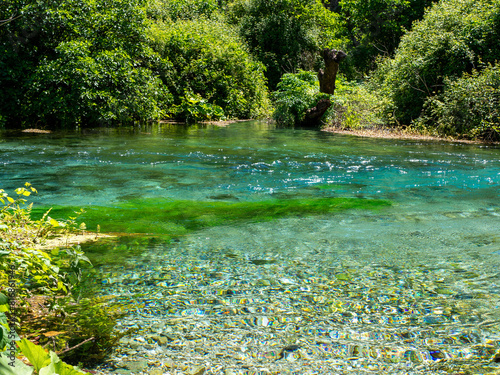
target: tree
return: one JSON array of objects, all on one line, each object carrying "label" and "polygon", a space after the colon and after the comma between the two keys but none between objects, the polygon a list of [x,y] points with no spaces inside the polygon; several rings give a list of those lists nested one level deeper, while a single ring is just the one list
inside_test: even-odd
[{"label": "tree", "polygon": [[380,55],[387,56],[392,56],[406,30],[411,29],[413,22],[422,18],[426,8],[438,0],[340,0],[337,9],[345,26],[345,32],[350,43],[345,47],[349,54],[350,75],[353,77],[366,74],[375,68],[376,57]]},{"label": "tree", "polygon": [[147,21],[141,0],[70,0],[62,2],[57,0],[38,1],[34,0],[4,0],[0,6],[0,19],[16,18],[0,27],[0,113],[7,126],[20,126],[32,124],[68,126],[102,123],[109,124],[151,120],[160,118],[170,97],[157,76],[162,64],[158,56],[148,48],[146,34]]},{"label": "tree", "polygon": [[398,123],[407,125],[421,116],[423,106],[427,99],[442,92],[446,80],[454,80],[477,69],[481,70],[487,64],[500,60],[500,50],[497,43],[500,38],[500,3],[495,0],[444,0],[431,8],[420,22],[416,23],[411,31],[404,36],[394,58],[385,60],[379,67],[373,77],[373,83],[389,100],[390,104],[386,110],[392,114]]},{"label": "tree", "polygon": [[318,67],[321,61],[316,56],[320,48],[341,48],[342,42],[337,38],[339,26],[338,15],[325,9],[320,0],[251,0],[247,2],[241,0],[235,2],[231,5],[229,19],[239,26],[240,33],[249,46],[251,51],[265,66],[270,89],[274,90],[282,75],[287,72],[294,72],[300,69],[312,70]]}]

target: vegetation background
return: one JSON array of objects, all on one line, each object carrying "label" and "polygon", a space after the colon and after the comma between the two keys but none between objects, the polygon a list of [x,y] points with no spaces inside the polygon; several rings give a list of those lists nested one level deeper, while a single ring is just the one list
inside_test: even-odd
[{"label": "vegetation background", "polygon": [[347,59],[342,62],[334,108],[323,117],[323,125],[350,128],[381,126],[410,129],[429,134],[468,138],[499,140],[499,83],[496,65],[499,58],[500,6],[496,0],[249,0],[70,0],[64,1],[4,0],[0,8],[0,128],[64,128],[126,125],[167,119],[189,121],[274,117],[279,123],[287,126],[300,125],[305,106],[298,112],[297,102],[313,104],[321,98],[311,90],[297,90],[295,86],[317,86],[305,72],[316,72],[323,64],[318,52],[325,48],[340,49],[347,53]]}]

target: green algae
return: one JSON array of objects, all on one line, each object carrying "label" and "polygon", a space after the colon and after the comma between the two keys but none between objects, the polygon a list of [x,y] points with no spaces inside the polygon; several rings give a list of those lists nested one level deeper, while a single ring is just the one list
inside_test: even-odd
[{"label": "green algae", "polygon": [[[252,202],[202,201],[155,199],[134,199],[111,206],[94,206],[84,207],[85,212],[79,219],[86,223],[88,230],[94,230],[99,224],[101,232],[128,233],[137,233],[174,236],[179,236],[198,229],[234,223],[243,222],[267,221],[285,217],[298,217],[336,213],[352,209],[375,210],[390,206],[390,202],[386,200],[375,200],[355,198],[322,198],[300,199],[281,199]],[[53,207],[50,215],[56,219],[71,216],[76,207]],[[34,214],[45,212],[43,208],[38,208]]]}]

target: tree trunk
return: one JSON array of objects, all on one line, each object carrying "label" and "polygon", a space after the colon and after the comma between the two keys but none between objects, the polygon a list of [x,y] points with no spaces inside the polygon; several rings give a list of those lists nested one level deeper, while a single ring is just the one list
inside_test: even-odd
[{"label": "tree trunk", "polygon": [[320,84],[320,92],[329,94],[333,96],[335,89],[335,82],[337,73],[339,69],[339,64],[347,55],[343,51],[339,51],[332,49],[324,49],[321,54],[325,62],[325,70],[319,69],[318,76]]},{"label": "tree trunk", "polygon": [[[335,90],[335,81],[339,68],[339,64],[346,56],[345,52],[336,50],[324,49],[321,54],[325,61],[325,70],[321,69],[319,70],[318,75],[320,86],[320,92],[333,95]],[[322,98],[316,105],[316,106],[307,110],[305,117],[301,125],[305,127],[316,128],[321,125],[321,119],[324,114],[332,104],[330,98]]]},{"label": "tree trunk", "polygon": [[320,99],[316,106],[307,110],[305,117],[301,125],[304,127],[313,128],[321,126],[321,118],[331,105],[331,101],[327,98],[322,98],[324,99]]}]

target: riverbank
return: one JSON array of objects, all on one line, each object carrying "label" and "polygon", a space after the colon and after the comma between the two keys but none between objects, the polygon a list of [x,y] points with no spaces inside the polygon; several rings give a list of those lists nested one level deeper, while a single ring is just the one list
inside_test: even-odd
[{"label": "riverbank", "polygon": [[440,141],[469,144],[499,144],[499,142],[487,142],[479,140],[469,140],[450,137],[440,137],[423,134],[417,132],[391,128],[371,128],[347,129],[336,127],[328,127],[323,129],[323,131],[339,134],[351,135],[361,137],[389,139],[403,139],[429,141]]},{"label": "riverbank", "polygon": [[116,238],[117,236],[109,234],[86,232],[82,233],[75,233],[62,235],[52,238],[44,240],[44,241],[36,246],[36,249],[45,250],[49,250],[58,248],[63,247],[68,247],[85,243],[90,242],[94,242],[100,239],[107,238]]}]

